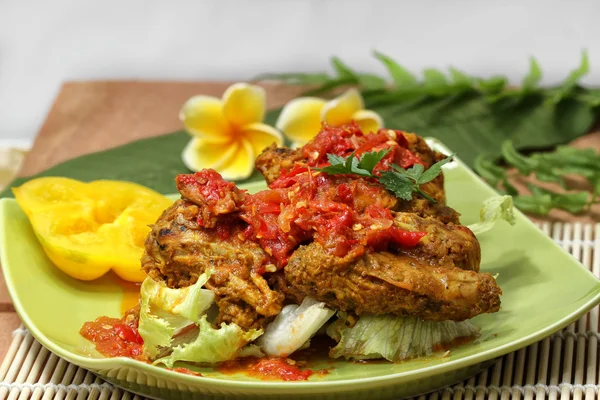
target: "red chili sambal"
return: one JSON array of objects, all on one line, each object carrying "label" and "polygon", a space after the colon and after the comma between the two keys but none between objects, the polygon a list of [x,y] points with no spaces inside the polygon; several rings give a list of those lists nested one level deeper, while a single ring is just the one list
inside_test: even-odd
[{"label": "red chili sambal", "polygon": [[98,352],[107,357],[115,357],[122,356],[140,360],[145,360],[143,353],[143,340],[138,331],[139,311],[135,309],[129,309],[121,319],[104,316],[98,318],[94,321],[86,322],[80,330],[80,334],[87,339],[93,342]]},{"label": "red chili sambal", "polygon": [[327,373],[327,370],[312,371],[314,370],[300,368],[293,360],[279,357],[258,358],[252,357],[223,362],[217,368],[220,373],[227,374],[244,373],[252,377],[264,380],[302,381],[308,380],[313,374],[317,373],[321,375]]},{"label": "red chili sambal", "polygon": [[408,168],[416,164],[424,164],[422,160],[408,149],[408,142],[402,131],[387,129],[379,129],[376,133],[364,134],[355,122],[339,127],[331,127],[324,124],[320,133],[310,142],[302,148],[302,154],[307,160],[308,165],[313,167],[327,165],[327,154],[334,154],[339,156],[346,157],[353,153],[358,156],[371,151],[389,150],[388,154],[381,161],[374,170],[381,171],[389,169],[392,162],[404,168]]},{"label": "red chili sambal", "polygon": [[[286,265],[292,253],[299,245],[316,241],[332,254],[341,257],[352,252],[357,257],[365,253],[402,247],[407,248],[416,246],[425,233],[405,230],[394,225],[394,219],[390,209],[394,209],[399,200],[374,179],[359,177],[355,175],[330,175],[313,169],[328,165],[327,157],[329,153],[346,157],[352,154],[359,156],[369,151],[390,150],[374,169],[376,174],[386,170],[394,163],[406,168],[423,161],[408,149],[408,142],[401,131],[382,129],[375,133],[365,135],[355,123],[342,127],[331,127],[324,125],[322,131],[308,144],[301,149],[306,161],[298,163],[270,184],[269,189],[251,195],[223,179],[215,170],[204,170],[194,174],[180,175],[176,178],[177,187],[183,197],[200,206],[197,222],[202,227],[215,230],[218,237],[224,240],[234,233],[243,241],[250,240],[259,244],[269,256],[268,263],[280,269]],[[262,264],[256,270],[260,275],[267,270]]]},{"label": "red chili sambal", "polygon": [[348,176],[329,175],[312,170],[299,168],[295,170],[296,174],[288,173],[272,183],[269,190],[246,196],[244,203],[240,207],[239,217],[252,227],[252,239],[256,240],[266,252],[275,259],[274,264],[280,268],[286,265],[291,254],[298,245],[315,240],[331,253],[337,256],[343,256],[352,251],[358,256],[366,252],[387,249],[391,244],[403,247],[414,247],[426,233],[406,231],[395,226],[393,216],[389,209],[393,207],[398,200],[381,186],[369,181]]}]

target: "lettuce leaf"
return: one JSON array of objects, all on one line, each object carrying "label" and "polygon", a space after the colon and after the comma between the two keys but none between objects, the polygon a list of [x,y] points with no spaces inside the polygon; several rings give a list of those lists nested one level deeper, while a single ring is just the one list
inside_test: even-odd
[{"label": "lettuce leaf", "polygon": [[173,289],[166,286],[164,282],[158,282],[148,277],[143,283],[141,290],[142,297],[147,296],[152,304],[165,311],[176,316],[179,316],[191,321],[197,321],[200,317],[210,306],[214,300],[214,292],[203,288],[212,273],[208,272],[203,274],[198,278],[197,282],[193,285],[178,289]]},{"label": "lettuce leaf", "polygon": [[480,234],[492,229],[496,222],[500,220],[506,220],[509,224],[514,225],[516,221],[515,219],[513,205],[513,200],[511,196],[506,195],[504,196],[496,196],[488,198],[483,203],[480,212],[480,222],[467,226],[475,235]]},{"label": "lettuce leaf", "polygon": [[163,348],[167,348],[171,346],[172,339],[175,333],[175,327],[164,319],[151,314],[149,310],[149,305],[142,301],[138,331],[144,342],[143,350],[145,355],[151,359],[156,357],[161,352]]},{"label": "lettuce leaf", "polygon": [[272,356],[280,356],[284,357],[288,356],[305,345],[310,339],[331,317],[335,312],[325,307],[325,303],[319,302],[306,296],[301,305],[286,305],[273,321],[266,327],[265,332],[259,339],[257,343],[266,354]]},{"label": "lettuce leaf", "polygon": [[458,322],[452,321],[426,321],[413,317],[399,317],[392,315],[373,315],[367,314],[361,315],[355,325],[350,328],[346,326],[345,314],[340,313],[340,318],[327,327],[327,334],[339,343],[330,350],[330,357],[335,358],[341,357],[358,360],[384,358],[392,362],[397,362],[408,359],[430,355],[434,352],[436,346],[450,343],[455,339],[463,337],[473,337],[479,335],[479,329],[467,321]]},{"label": "lettuce leaf", "polygon": [[144,352],[151,360],[173,345],[173,337],[183,329],[193,324],[200,319],[201,315],[210,307],[214,300],[214,295],[212,291],[201,288],[209,280],[210,272],[201,275],[195,284],[181,289],[170,289],[162,282],[158,282],[149,277],[145,279],[140,289],[141,299],[140,318],[138,330],[144,341]]},{"label": "lettuce leaf", "polygon": [[239,326],[233,323],[228,324],[222,323],[219,329],[214,329],[207,319],[206,315],[203,315],[197,324],[199,330],[198,335],[194,341],[175,347],[170,355],[156,360],[154,364],[162,363],[171,369],[176,361],[182,361],[211,364],[223,361],[234,359],[241,355],[245,345],[259,337],[263,331],[254,329],[247,331],[242,330]]}]

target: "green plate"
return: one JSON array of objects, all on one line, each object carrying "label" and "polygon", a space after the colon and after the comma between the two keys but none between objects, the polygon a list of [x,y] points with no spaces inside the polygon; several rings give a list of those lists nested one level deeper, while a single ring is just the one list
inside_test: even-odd
[{"label": "green plate", "polygon": [[[395,364],[382,362],[367,364],[325,359],[315,368],[329,368],[329,373],[305,382],[286,382],[254,380],[243,375],[224,375],[210,368],[198,368],[203,377],[182,374],[126,358],[103,358],[77,333],[83,323],[102,315],[119,316],[122,300],[127,291],[110,275],[92,282],[77,281],[64,274],[47,259],[36,238],[26,217],[13,199],[2,199],[0,205],[0,242],[1,260],[6,282],[17,312],[34,337],[51,351],[77,365],[88,369],[114,384],[149,397],[181,399],[203,395],[207,398],[222,398],[231,396],[265,398],[384,398],[413,396],[464,380],[492,363],[498,357],[539,340],[568,325],[600,302],[600,282],[585,268],[544,234],[521,213],[517,213],[517,223],[514,227],[502,222],[480,237],[483,255],[481,269],[498,275],[497,281],[503,290],[502,308],[498,313],[478,316],[472,321],[481,328],[482,336],[474,342],[454,349],[445,357],[438,356]],[[495,193],[459,160],[445,166],[448,203],[460,212],[464,224],[476,223],[481,202]],[[258,190],[264,186],[254,184],[249,190]],[[438,143],[437,148],[448,151]]]}]

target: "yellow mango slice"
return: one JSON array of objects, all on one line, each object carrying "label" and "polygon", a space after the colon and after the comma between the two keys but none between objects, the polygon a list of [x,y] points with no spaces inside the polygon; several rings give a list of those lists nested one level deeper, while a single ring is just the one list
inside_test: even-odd
[{"label": "yellow mango slice", "polygon": [[133,183],[117,181],[97,181],[86,183],[66,178],[56,178],[50,177],[32,180],[13,190],[17,201],[28,217],[37,236],[48,257],[56,266],[69,275],[79,280],[92,280],[100,277],[112,269],[118,276],[127,281],[142,282],[146,275],[141,271],[140,264],[145,239],[150,230],[149,225],[154,223],[165,209],[172,204],[171,200],[145,187]]}]

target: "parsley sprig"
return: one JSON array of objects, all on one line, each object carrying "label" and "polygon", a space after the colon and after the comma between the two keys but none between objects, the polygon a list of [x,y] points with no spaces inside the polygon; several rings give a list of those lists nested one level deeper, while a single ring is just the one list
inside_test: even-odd
[{"label": "parsley sprig", "polygon": [[358,158],[353,152],[347,158],[332,154],[327,154],[328,161],[332,165],[316,170],[330,174],[353,174],[364,177],[374,178],[388,190],[395,194],[395,196],[401,199],[410,201],[415,193],[420,195],[432,203],[436,203],[436,200],[423,191],[420,186],[433,180],[440,174],[442,166],[452,160],[453,154],[434,164],[426,170],[421,164],[416,164],[410,168],[405,169],[395,164],[391,164],[391,169],[383,172],[378,175],[374,174],[374,169],[379,162],[391,151],[387,148],[386,150],[367,152]]}]

